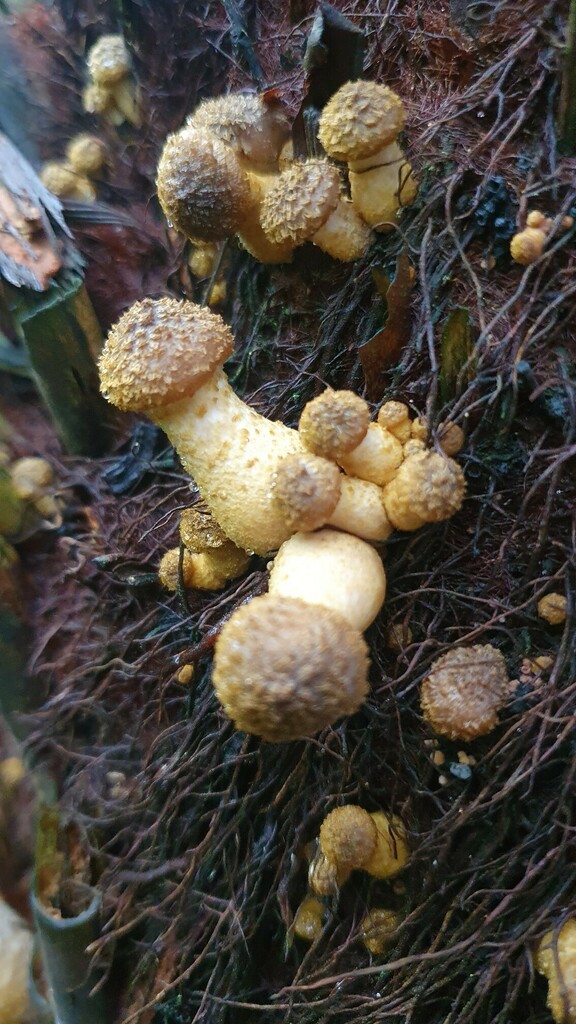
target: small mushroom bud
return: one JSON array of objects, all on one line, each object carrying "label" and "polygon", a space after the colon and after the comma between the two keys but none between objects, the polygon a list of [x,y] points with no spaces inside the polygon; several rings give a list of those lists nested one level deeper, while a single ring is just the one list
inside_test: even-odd
[{"label": "small mushroom bud", "polygon": [[478,645],[466,648],[455,648],[434,661],[422,684],[420,699],[424,717],[435,732],[452,740],[470,741],[491,731],[498,723],[498,711],[505,705],[508,694],[508,679],[505,660],[500,652],[491,645]]},{"label": "small mushroom bud", "polygon": [[401,98],[387,87],[371,81],[356,81],[346,83],[333,95],[324,108],[320,118],[318,138],[329,156],[336,160],[348,162],[352,201],[363,220],[379,231],[388,231],[400,207],[413,201],[417,192],[417,184],[396,140],[404,125],[405,113]]},{"label": "small mushroom bud", "polygon": [[281,173],[262,200],[261,223],[265,233],[275,244],[297,246],[309,240],[335,258],[346,262],[358,259],[366,252],[370,241],[370,232],[351,204],[341,197],[341,184],[338,169],[324,160],[309,160],[303,163],[295,163]]},{"label": "small mushroom bud", "polygon": [[377,907],[371,910],[366,914],[361,923],[360,930],[362,942],[366,949],[374,955],[381,955],[392,945],[396,932],[401,921],[400,915],[391,909]]},{"label": "small mushroom bud", "polygon": [[436,452],[423,451],[407,456],[392,481],[385,486],[383,494],[384,507],[390,521],[395,528],[409,531],[417,529],[425,523],[445,520],[457,512],[461,506],[465,493],[466,485],[461,469],[455,461]]},{"label": "small mushroom bud", "polygon": [[[231,540],[221,546],[208,551],[194,553],[184,550],[182,562],[182,584],[185,589],[218,590],[223,588],[228,581],[241,575],[247,569],[250,559],[248,553],[234,545]],[[174,592],[178,589],[179,581],[180,549],[175,548],[165,554],[162,559],[158,571],[160,583],[167,589]]]},{"label": "small mushroom bud", "polygon": [[218,246],[214,243],[205,243],[199,242],[191,251],[188,261],[188,265],[192,274],[197,278],[202,279],[210,277],[214,271],[218,260]]},{"label": "small mushroom bud", "polygon": [[392,400],[384,403],[378,413],[377,420],[380,426],[384,428],[394,435],[401,444],[407,442],[411,435],[411,425],[408,406],[401,402]]},{"label": "small mushroom bud", "polygon": [[404,869],[409,858],[410,851],[407,839],[405,826],[401,818],[395,815],[389,816],[382,812],[375,812],[371,814],[377,832],[377,844],[371,857],[362,865],[362,869],[376,878],[382,879],[392,877]]},{"label": "small mushroom bud", "polygon": [[441,448],[444,453],[451,457],[459,453],[464,445],[465,438],[464,433],[461,427],[449,420],[439,424],[438,431],[438,440]]},{"label": "small mushroom bud", "polygon": [[324,912],[324,905],[316,896],[308,896],[300,905],[295,914],[293,927],[294,933],[297,937],[311,943],[317,940],[320,936],[322,932],[322,919]]},{"label": "small mushroom bud", "polygon": [[66,150],[66,156],[69,164],[76,173],[90,177],[99,174],[106,161],[106,147],[102,140],[95,136],[87,133],[75,136],[69,143]]},{"label": "small mushroom bud", "polygon": [[527,227],[520,232],[514,235],[510,243],[510,253],[513,260],[523,266],[528,266],[534,263],[539,259],[543,252],[546,241],[546,233],[539,228]]},{"label": "small mushroom bud", "polygon": [[378,841],[378,834],[376,826],[370,814],[358,805],[344,805],[331,811],[322,823],[319,835],[319,849],[329,862],[335,865],[337,870],[347,876],[352,871],[363,867],[374,855]]},{"label": "small mushroom bud", "polygon": [[548,991],[547,1004],[557,1024],[576,1024],[576,919],[568,918],[559,931],[548,931],[540,941],[534,958],[536,970],[548,979]]},{"label": "small mushroom bud", "polygon": [[538,616],[543,619],[551,625],[559,625],[565,622],[567,613],[567,601],[566,596],[558,593],[551,593],[540,599],[537,606]]},{"label": "small mushroom bud", "polygon": [[39,457],[28,456],[19,459],[10,465],[9,470],[13,488],[18,497],[24,500],[33,502],[44,495],[46,490],[54,481],[54,469],[48,461]]},{"label": "small mushroom bud", "polygon": [[96,202],[96,191],[94,186],[87,177],[76,172],[69,164],[57,161],[50,161],[43,166],[40,174],[40,178],[47,189],[61,198],[66,198],[89,203]]},{"label": "small mushroom bud", "polygon": [[255,734],[272,743],[303,738],[314,734],[339,718],[353,713],[363,701],[367,691],[368,650],[360,632],[334,610],[300,601],[267,593],[238,608],[224,626],[216,642],[213,678],[215,690],[227,716],[234,721],[238,729]]},{"label": "small mushroom bud", "polygon": [[119,35],[104,35],[92,46],[87,56],[87,65],[92,82],[101,89],[109,93],[111,102],[122,115],[124,119],[137,126],[140,122],[136,89],[131,79],[131,60],[123,37]]}]

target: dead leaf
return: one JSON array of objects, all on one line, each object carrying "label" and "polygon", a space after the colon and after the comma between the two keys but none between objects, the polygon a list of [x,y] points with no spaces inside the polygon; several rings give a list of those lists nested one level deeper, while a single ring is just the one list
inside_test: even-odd
[{"label": "dead leaf", "polygon": [[395,275],[392,281],[379,270],[374,270],[373,275],[376,288],[386,303],[387,320],[385,326],[359,348],[359,354],[365,380],[368,401],[377,401],[381,399],[384,388],[384,372],[398,361],[403,350],[410,340],[411,328],[411,299],[416,273],[408,257],[407,251],[403,249],[397,259]]}]

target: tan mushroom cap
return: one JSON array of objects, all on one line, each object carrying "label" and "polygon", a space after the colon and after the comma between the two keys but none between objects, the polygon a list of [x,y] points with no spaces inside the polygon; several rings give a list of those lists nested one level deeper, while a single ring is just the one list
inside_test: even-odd
[{"label": "tan mushroom cap", "polygon": [[558,625],[565,622],[567,615],[567,599],[565,595],[555,592],[546,595],[538,601],[537,610],[538,616],[543,619],[551,625]]},{"label": "tan mushroom cap", "polygon": [[405,118],[404,106],[399,96],[388,87],[372,81],[356,81],[346,83],[331,98],[323,109],[319,125],[318,138],[328,155],[334,159],[346,162],[369,157],[396,139],[404,124]]},{"label": "tan mushroom cap", "polygon": [[249,94],[231,94],[203,101],[187,119],[187,125],[220,139],[255,164],[269,165],[277,162],[279,154],[289,134],[289,122],[277,102],[267,102],[261,95]]},{"label": "tan mushroom cap", "polygon": [[367,647],[360,633],[349,625],[340,615],[326,608],[312,608],[306,602],[266,594],[255,598],[237,610],[224,626],[216,643],[213,678],[216,694],[229,718],[234,721],[238,729],[255,734],[271,742],[281,742],[310,736],[342,717],[353,713],[362,704],[368,689],[367,677],[368,665]]},{"label": "tan mushroom cap", "polygon": [[203,511],[196,508],[190,508],[183,511],[180,518],[179,531],[182,542],[189,552],[199,553],[219,548],[230,541],[216,520],[209,511]]},{"label": "tan mushroom cap", "polygon": [[329,861],[345,872],[360,868],[369,860],[376,850],[378,835],[376,826],[369,813],[358,805],[346,805],[336,808],[328,814],[322,823],[319,836],[320,849]]},{"label": "tan mushroom cap", "polygon": [[66,156],[72,168],[80,174],[92,175],[97,174],[102,168],[106,160],[106,148],[104,142],[96,136],[86,133],[82,133],[71,139],[66,150]]},{"label": "tan mushroom cap", "polygon": [[285,457],[279,465],[273,483],[273,495],[275,503],[284,516],[289,527],[295,530],[310,531],[324,525],[336,508],[341,493],[341,475],[336,465],[309,452],[297,453]]},{"label": "tan mushroom cap", "polygon": [[340,198],[340,177],[337,169],[326,161],[316,159],[294,164],[280,174],[275,185],[271,187],[263,199],[260,217],[262,227],[267,236],[275,243],[299,245],[308,240],[317,232],[335,209]]},{"label": "tan mushroom cap", "polygon": [[133,305],[110,331],[99,361],[102,393],[112,404],[125,411],[145,411],[171,404],[194,394],[211,376],[232,352],[234,345],[233,335],[220,316],[201,306],[188,302],[166,298],[158,300],[146,299]]},{"label": "tan mushroom cap", "polygon": [[366,949],[374,955],[379,955],[385,952],[394,941],[395,934],[402,920],[398,912],[387,908],[375,907],[369,911],[363,919],[360,926],[362,941]]},{"label": "tan mushroom cap", "polygon": [[527,227],[512,237],[510,244],[510,253],[513,260],[523,266],[528,266],[535,262],[542,255],[546,241],[546,233],[540,228]]},{"label": "tan mushroom cap", "polygon": [[233,150],[221,141],[187,127],[167,138],[158,166],[157,187],[159,200],[166,217],[178,231],[190,238],[209,242],[223,240],[238,231],[254,209],[255,202],[247,176]]},{"label": "tan mushroom cap", "polygon": [[424,523],[443,521],[452,516],[461,506],[466,490],[466,483],[461,469],[455,461],[434,451],[423,450],[407,456],[393,479],[384,489],[384,506],[391,523],[398,529],[409,530],[416,529]]},{"label": "tan mushroom cap", "polygon": [[366,435],[370,421],[370,411],[366,402],[352,391],[329,389],[306,404],[299,421],[299,431],[303,444],[314,454],[337,460],[357,447]]},{"label": "tan mushroom cap", "polygon": [[505,704],[508,693],[508,679],[505,660],[500,652],[491,645],[476,645],[468,648],[455,648],[434,661],[422,684],[421,693],[421,704],[425,720],[429,723],[435,732],[454,740],[470,741],[491,731],[498,723],[497,713]]},{"label": "tan mushroom cap", "polygon": [[575,1024],[576,1020],[576,919],[568,918],[559,930],[549,931],[541,938],[534,959],[536,970],[547,978],[548,986],[547,1006],[557,1024]]},{"label": "tan mushroom cap", "polygon": [[87,65],[92,81],[99,85],[109,86],[118,83],[129,73],[131,64],[129,54],[124,39],[121,35],[104,35],[97,40],[90,50],[87,56]]}]

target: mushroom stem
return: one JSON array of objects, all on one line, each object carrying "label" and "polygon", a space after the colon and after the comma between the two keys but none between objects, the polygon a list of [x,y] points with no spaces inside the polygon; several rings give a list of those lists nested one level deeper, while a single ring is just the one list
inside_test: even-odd
[{"label": "mushroom stem", "polygon": [[397,143],[393,142],[367,158],[349,162],[349,178],[352,202],[363,220],[377,231],[384,232],[390,230],[400,208],[411,203],[417,194],[418,188],[410,167]]}]

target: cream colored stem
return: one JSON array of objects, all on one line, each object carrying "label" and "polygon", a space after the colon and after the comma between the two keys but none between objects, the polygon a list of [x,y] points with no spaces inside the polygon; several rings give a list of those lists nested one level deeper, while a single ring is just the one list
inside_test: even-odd
[{"label": "cream colored stem", "polygon": [[271,497],[271,483],[279,461],[290,453],[303,451],[298,433],[281,423],[266,419],[241,401],[231,388],[225,374],[221,372],[200,388],[193,397],[154,411],[152,418],[166,433],[179,454],[183,467],[195,480],[203,498],[227,536],[245,550],[261,554],[277,549],[291,534],[280,512],[275,509]]}]

